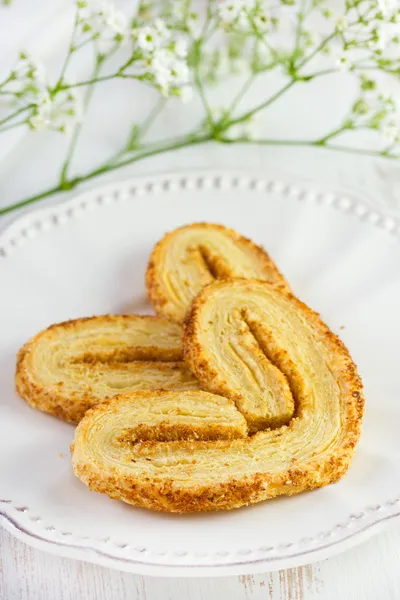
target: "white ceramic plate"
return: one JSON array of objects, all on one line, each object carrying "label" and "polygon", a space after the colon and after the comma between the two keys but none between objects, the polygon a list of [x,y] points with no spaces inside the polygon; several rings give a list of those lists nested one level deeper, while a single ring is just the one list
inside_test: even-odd
[{"label": "white ceramic plate", "polygon": [[[400,338],[400,222],[380,214],[354,197],[311,187],[238,174],[199,173],[138,179],[87,193],[63,205],[25,215],[0,236],[0,403],[0,510],[4,526],[23,540],[47,551],[143,574],[182,576],[246,573],[290,567],[328,557],[349,548],[400,516],[400,382],[399,378]],[[365,383],[366,407],[363,435],[348,475],[338,484],[290,498],[282,498],[231,512],[180,516],[161,514],[134,508],[90,491],[72,474],[68,448],[73,437],[73,427],[30,408],[15,394],[13,381],[16,351],[30,336],[51,323],[81,316],[111,312],[150,312],[144,289],[145,265],[152,247],[165,231],[186,223],[209,220],[234,227],[268,249],[300,298],[319,311],[330,327],[341,335],[353,355]]]}]

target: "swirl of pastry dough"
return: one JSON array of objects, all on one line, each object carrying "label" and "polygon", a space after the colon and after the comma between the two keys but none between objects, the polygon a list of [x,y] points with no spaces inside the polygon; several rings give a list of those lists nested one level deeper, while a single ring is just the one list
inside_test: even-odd
[{"label": "swirl of pastry dough", "polygon": [[[72,454],[74,472],[91,488],[132,504],[163,511],[184,512],[230,509],[282,495],[292,495],[337,481],[348,468],[360,433],[363,410],[362,384],[347,349],[314,312],[288,292],[265,282],[236,280],[211,284],[198,295],[185,322],[183,340],[184,356],[192,371],[206,388],[216,395],[205,392],[151,392],[118,397],[89,411],[77,428]],[[259,425],[259,415],[254,416],[254,406],[247,406],[248,398],[268,390],[279,405],[289,389],[295,406],[295,413],[289,424],[247,435],[240,419],[244,415],[251,429]],[[225,417],[224,434],[216,441],[210,430],[221,425]],[[256,344],[259,350],[252,354]],[[233,429],[227,431],[228,422]]]},{"label": "swirl of pastry dough", "polygon": [[75,423],[80,421],[87,409],[106,399],[125,392],[159,389],[176,390],[199,389],[199,384],[182,361],[181,327],[161,317],[125,315],[107,315],[75,320],[54,325],[39,333],[22,348],[18,355],[16,378],[17,392],[33,407],[52,414],[64,420]]},{"label": "swirl of pastry dough", "polygon": [[156,312],[177,322],[183,322],[191,302],[202,288],[216,279],[253,278],[283,285],[288,288],[287,283],[266,251],[232,229],[219,225],[207,223],[196,223],[173,230],[165,235],[156,245],[150,257],[146,275],[147,294]]}]

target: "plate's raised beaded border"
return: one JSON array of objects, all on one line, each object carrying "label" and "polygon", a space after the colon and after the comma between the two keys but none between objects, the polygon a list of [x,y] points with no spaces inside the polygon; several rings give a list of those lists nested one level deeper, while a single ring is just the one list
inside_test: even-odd
[{"label": "plate's raised beaded border", "polygon": [[[0,236],[0,257],[6,259],[18,248],[43,233],[76,219],[97,208],[144,195],[166,193],[182,190],[199,190],[216,189],[222,192],[237,188],[246,189],[269,194],[277,193],[296,199],[301,202],[309,202],[332,207],[353,216],[362,221],[382,229],[400,239],[400,221],[390,216],[385,215],[348,195],[309,189],[308,185],[297,185],[282,181],[243,175],[219,174],[215,175],[174,175],[149,179],[140,179],[134,182],[111,185],[102,193],[89,192],[58,206],[38,211],[21,218]],[[210,559],[224,561],[211,565],[217,567],[271,561],[299,556],[334,545],[371,528],[381,522],[400,516],[400,493],[396,497],[383,503],[365,507],[361,512],[352,514],[343,522],[334,525],[330,530],[322,531],[312,537],[307,537],[274,546],[263,546],[256,548],[244,548],[235,552],[227,551],[193,553],[183,550],[173,552],[152,550],[145,547],[138,547],[122,541],[113,541],[110,537],[97,539],[79,535],[69,531],[59,531],[52,525],[45,523],[41,516],[31,515],[29,507],[16,505],[10,499],[0,499],[0,515],[25,535],[53,544],[84,550],[89,550],[115,560],[161,566],[202,566],[199,562],[192,564],[181,563],[182,559],[192,556],[195,560]],[[18,514],[25,514],[35,528],[35,532],[18,521]],[[167,564],[158,561],[163,557],[174,558],[178,562]],[[154,564],[149,560],[152,556],[158,559]],[[208,561],[204,566],[210,567]]]},{"label": "plate's raised beaded border", "polygon": [[82,217],[88,212],[100,207],[146,195],[188,190],[206,190],[211,189],[223,191],[238,188],[269,194],[277,193],[305,202],[309,202],[332,207],[342,212],[348,213],[362,221],[384,230],[400,239],[400,221],[394,217],[385,215],[349,195],[313,190],[306,185],[297,185],[279,180],[274,180],[242,175],[223,175],[171,176],[144,181],[140,178],[136,184],[128,183],[118,184],[95,196],[90,192],[56,207],[28,215],[28,218],[23,217],[1,235],[0,257],[6,258],[17,248],[23,246],[30,240],[47,231]]},{"label": "plate's raised beaded border", "polygon": [[[220,550],[216,552],[198,552],[192,553],[185,550],[170,552],[166,550],[155,551],[145,547],[132,545],[126,542],[113,540],[109,537],[95,538],[75,534],[68,531],[59,531],[53,526],[48,524],[39,516],[33,514],[29,515],[30,509],[25,506],[15,506],[11,500],[0,499],[0,516],[6,518],[13,526],[26,535],[53,544],[97,552],[106,557],[127,562],[141,562],[149,565],[164,566],[203,566],[196,561],[195,565],[180,562],[185,558],[200,559],[224,560],[224,562],[216,563],[211,566],[232,566],[236,565],[287,559],[323,549],[343,541],[371,528],[381,521],[385,521],[400,516],[400,495],[382,504],[367,506],[363,511],[350,515],[344,522],[336,524],[329,530],[323,531],[312,537],[305,537],[295,542],[288,542],[273,546],[263,546],[256,548],[244,548],[234,552],[227,550]],[[28,513],[28,520],[36,525],[36,531],[31,531],[28,526],[21,525],[17,519],[17,513]],[[179,562],[169,563],[159,562],[163,557],[174,559]],[[14,515],[1,508],[2,504],[9,507]],[[380,518],[371,521],[371,517],[375,517],[377,512],[381,513]],[[96,546],[89,546],[86,542],[95,543]],[[153,555],[157,562],[150,562]],[[357,524],[355,532],[350,530]],[[52,538],[48,537],[49,533],[54,534]],[[210,566],[208,561],[204,566]],[[331,542],[324,544],[327,540]]]}]

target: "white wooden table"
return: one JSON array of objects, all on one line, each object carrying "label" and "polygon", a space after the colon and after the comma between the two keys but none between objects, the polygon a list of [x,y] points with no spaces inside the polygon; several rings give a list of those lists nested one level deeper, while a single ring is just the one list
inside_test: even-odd
[{"label": "white wooden table", "polygon": [[[0,600],[95,600],[109,600],[114,597],[123,600],[218,600],[222,599],[307,600],[314,597],[323,600],[398,600],[400,596],[400,526],[393,526],[387,532],[344,554],[319,563],[285,571],[260,575],[214,579],[158,579],[132,575],[42,553],[19,542],[4,530],[0,530]],[[337,188],[352,189],[370,201],[394,211],[400,208],[400,163],[350,155],[330,153],[314,149],[223,146],[209,145],[158,157],[112,174],[108,181],[144,173],[199,168],[242,168],[315,180]],[[0,137],[0,206],[8,204],[53,183],[65,148],[65,141],[55,134],[32,135],[28,134],[5,141]],[[7,61],[12,60],[13,53],[22,45],[37,49],[44,59],[52,54],[54,45],[61,36],[65,14],[71,7],[71,0],[59,0],[49,3],[44,0],[36,0],[34,10],[29,0],[18,0],[13,8],[16,26],[9,31],[0,13],[0,57]],[[75,160],[78,168],[86,168],[114,150],[123,132],[124,116],[123,106],[114,115],[110,109],[104,92],[96,101],[97,118],[105,111],[110,122],[107,132],[99,133],[96,123],[91,123]],[[338,83],[325,81],[326,86],[332,85],[331,91],[315,88],[308,98],[310,115],[315,115],[323,104],[325,114],[329,114],[326,104],[330,102],[333,116]],[[296,98],[289,98],[276,107],[274,119],[284,135],[289,128],[294,133],[299,126],[294,115]],[[159,124],[160,137],[178,111],[181,116],[181,107],[176,104]],[[137,104],[133,109],[140,119],[144,105],[135,97]],[[185,118],[189,119],[197,107],[185,107]],[[8,216],[0,219],[0,230],[14,217]],[[130,101],[126,106],[125,118],[132,110]],[[101,182],[91,182],[91,187]]]},{"label": "white wooden table", "polygon": [[271,573],[224,578],[168,579],[137,576],[40,552],[16,540],[4,530],[0,530],[0,599],[5,600],[110,600],[189,600],[307,600],[398,600],[400,596],[400,530],[398,526],[394,531],[380,535],[359,547],[337,557],[312,565]]}]

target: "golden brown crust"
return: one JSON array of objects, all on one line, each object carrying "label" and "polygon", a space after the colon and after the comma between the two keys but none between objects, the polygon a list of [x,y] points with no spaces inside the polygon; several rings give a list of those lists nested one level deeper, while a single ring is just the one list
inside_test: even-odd
[{"label": "golden brown crust", "polygon": [[221,225],[208,223],[193,223],[176,229],[166,234],[155,246],[149,260],[146,275],[146,287],[148,296],[156,312],[177,322],[182,322],[191,301],[204,286],[216,279],[229,279],[238,277],[255,278],[282,285],[289,290],[288,284],[269,255],[263,248],[234,230]]},{"label": "golden brown crust", "polygon": [[[221,355],[218,334],[221,318],[226,325],[223,335],[224,347],[230,342],[239,340],[236,320],[229,321],[234,310],[247,310],[244,314],[268,358],[286,376],[296,404],[296,413],[288,425],[239,439],[208,441],[135,441],[120,449],[111,441],[128,426],[141,423],[134,411],[137,395],[114,399],[89,411],[78,427],[72,450],[73,467],[76,474],[92,489],[129,503],[160,511],[185,512],[231,509],[281,495],[290,495],[320,487],[339,480],[348,468],[360,434],[364,403],[361,380],[346,348],[313,311],[289,293],[264,282],[239,280],[211,284],[196,297],[185,323],[183,343],[185,359],[204,386],[212,392],[227,393],[233,384],[224,378],[224,362],[233,367],[230,355]],[[186,402],[185,414],[190,417],[193,411],[206,411],[209,402],[218,404],[220,396],[197,397],[196,403],[191,405],[186,392],[178,392],[173,405]],[[148,392],[146,406],[155,411],[164,393]],[[236,418],[233,408],[229,405],[231,420]],[[174,419],[169,417],[169,427],[173,427]]]},{"label": "golden brown crust", "polygon": [[199,385],[182,361],[181,331],[180,327],[159,317],[128,315],[106,315],[104,316],[78,319],[53,325],[36,335],[18,353],[16,376],[17,392],[32,406],[69,422],[78,423],[88,409],[97,403],[122,392],[149,389],[198,389]]}]

